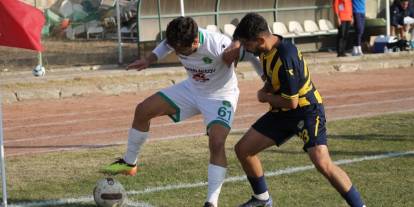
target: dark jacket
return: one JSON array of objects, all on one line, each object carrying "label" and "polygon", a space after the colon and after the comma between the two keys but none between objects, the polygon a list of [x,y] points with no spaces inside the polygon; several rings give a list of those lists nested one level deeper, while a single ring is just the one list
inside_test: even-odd
[{"label": "dark jacket", "polygon": [[406,10],[402,9],[399,3],[395,3],[390,7],[391,13],[390,11],[391,17],[391,25],[393,26],[404,25],[404,21],[403,21],[405,17],[409,16],[414,18],[414,12],[411,3],[410,5]]}]

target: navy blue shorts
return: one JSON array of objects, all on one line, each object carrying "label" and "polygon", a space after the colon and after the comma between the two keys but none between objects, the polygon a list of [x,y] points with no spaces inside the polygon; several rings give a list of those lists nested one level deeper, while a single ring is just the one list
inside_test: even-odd
[{"label": "navy blue shorts", "polygon": [[275,141],[275,142],[278,147],[295,135],[302,139],[304,143],[303,150],[307,151],[308,148],[320,145],[327,145],[326,124],[325,114],[323,105],[319,104],[315,104],[293,110],[277,112],[273,112],[269,111],[256,121],[252,126],[256,131]]}]

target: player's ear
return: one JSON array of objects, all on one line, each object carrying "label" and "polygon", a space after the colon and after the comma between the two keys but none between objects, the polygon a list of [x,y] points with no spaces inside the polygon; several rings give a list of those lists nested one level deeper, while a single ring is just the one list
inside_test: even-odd
[{"label": "player's ear", "polygon": [[197,46],[198,48],[199,42],[200,44],[199,38],[200,37],[196,37],[193,42],[193,46]]},{"label": "player's ear", "polygon": [[260,36],[261,37],[257,37],[257,39],[256,39],[259,44],[259,45],[263,45],[265,43],[265,39],[264,38]]}]

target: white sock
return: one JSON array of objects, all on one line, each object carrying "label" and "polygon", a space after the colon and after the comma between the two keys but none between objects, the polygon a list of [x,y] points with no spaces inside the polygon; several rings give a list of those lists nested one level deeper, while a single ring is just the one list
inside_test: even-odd
[{"label": "white sock", "polygon": [[257,195],[253,195],[254,197],[260,200],[268,200],[270,197],[268,191],[265,192]]},{"label": "white sock", "polygon": [[212,204],[216,207],[218,207],[218,199],[221,189],[222,185],[224,181],[227,169],[227,168],[212,164],[208,164],[208,187],[207,202],[213,203]]},{"label": "white sock", "polygon": [[136,164],[137,160],[137,157],[140,151],[140,149],[142,145],[146,140],[148,136],[148,132],[142,132],[133,128],[132,127],[129,131],[128,136],[128,141],[127,150],[124,157],[124,161],[129,164]]},{"label": "white sock", "polygon": [[352,55],[354,56],[358,55],[359,51],[358,53],[358,46],[353,46]]},{"label": "white sock", "polygon": [[363,54],[362,49],[362,47],[360,46],[358,46],[358,50],[359,54]]}]

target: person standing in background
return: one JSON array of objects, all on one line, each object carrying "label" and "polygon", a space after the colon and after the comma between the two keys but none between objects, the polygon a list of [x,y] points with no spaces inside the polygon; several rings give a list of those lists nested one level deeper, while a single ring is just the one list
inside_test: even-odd
[{"label": "person standing in background", "polygon": [[354,27],[356,31],[355,36],[353,49],[352,54],[354,56],[359,56],[363,55],[362,49],[361,47],[362,37],[364,32],[365,22],[366,4],[366,0],[352,0],[352,4],[354,23]]},{"label": "person standing in background", "polygon": [[337,56],[340,57],[345,57],[346,44],[349,34],[349,30],[353,20],[352,13],[352,1],[350,0],[333,0],[333,7],[335,15],[336,15],[338,28],[337,43]]}]

